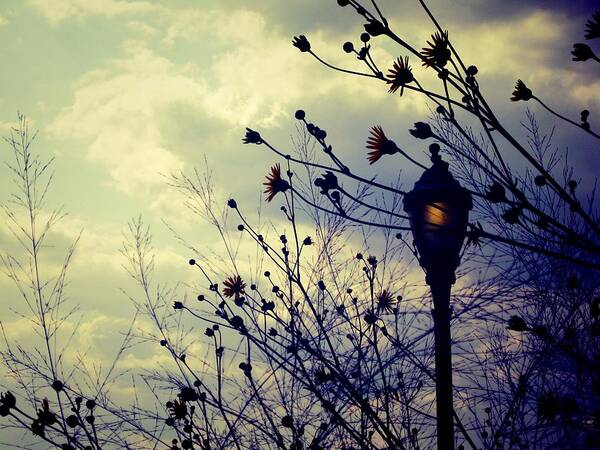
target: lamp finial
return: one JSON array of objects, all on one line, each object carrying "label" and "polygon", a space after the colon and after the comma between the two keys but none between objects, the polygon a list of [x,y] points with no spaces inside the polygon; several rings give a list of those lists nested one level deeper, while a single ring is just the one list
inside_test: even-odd
[{"label": "lamp finial", "polygon": [[434,143],[429,146],[429,150],[431,154],[431,161],[434,165],[442,161],[440,154],[439,156],[440,148],[439,144],[435,143]]}]

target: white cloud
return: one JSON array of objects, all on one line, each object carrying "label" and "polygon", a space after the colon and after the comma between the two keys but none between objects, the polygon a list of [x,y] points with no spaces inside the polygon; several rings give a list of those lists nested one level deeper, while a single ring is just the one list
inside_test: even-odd
[{"label": "white cloud", "polygon": [[600,106],[600,81],[592,81],[594,82],[584,83],[580,84],[573,87],[570,92],[571,96],[576,100],[578,104],[583,105],[592,105],[596,107]]},{"label": "white cloud", "polygon": [[[83,76],[75,86],[73,103],[62,111],[49,128],[52,135],[65,139],[81,138],[90,142],[86,152],[89,159],[105,166],[118,189],[130,195],[143,197],[154,203],[159,204],[165,182],[159,174],[167,174],[185,167],[185,161],[180,151],[164,136],[164,119],[173,107],[185,106],[187,113],[215,122],[223,129],[211,129],[211,135],[227,132],[230,127],[241,129],[250,123],[260,127],[275,126],[282,117],[289,117],[289,104],[299,99],[317,95],[330,87],[331,81],[320,83],[307,91],[305,86],[310,85],[311,71],[323,69],[308,58],[303,58],[291,46],[289,38],[267,31],[262,17],[246,10],[228,15],[207,12],[208,17],[221,16],[224,21],[215,23],[209,33],[216,34],[230,50],[214,54],[203,54],[199,49],[198,63],[178,64],[150,49],[141,41],[129,41],[124,44],[125,56],[114,60],[103,68],[92,71]],[[200,66],[208,61],[210,65]]]},{"label": "white cloud", "polygon": [[28,0],[29,4],[36,9],[47,18],[49,22],[55,25],[69,18],[80,18],[92,15],[112,16],[126,14],[134,14],[151,12],[159,10],[159,6],[146,1],[97,0]]},{"label": "white cloud", "polygon": [[8,24],[8,19],[4,16],[1,14],[0,15],[0,26],[4,26],[4,25]]},{"label": "white cloud", "polygon": [[117,60],[107,69],[94,71],[86,75],[76,86],[73,104],[62,112],[50,127],[51,134],[63,138],[82,138],[91,140],[87,153],[91,160],[105,165],[118,189],[131,195],[150,194],[153,187],[163,182],[159,174],[181,169],[184,164],[167,145],[161,142],[161,133],[157,119],[162,109],[174,102],[187,102],[201,95],[205,90],[201,82],[194,81],[186,73],[186,69],[175,68],[168,60],[155,55],[144,47],[130,43],[126,50],[126,58]]},{"label": "white cloud", "polygon": [[0,135],[5,136],[6,136],[10,135],[12,131],[18,127],[18,123],[16,121],[14,122],[4,122],[0,121]]},{"label": "white cloud", "polygon": [[157,33],[157,29],[151,26],[146,23],[139,21],[131,21],[127,23],[127,27],[131,30],[140,34],[145,37],[154,37]]}]

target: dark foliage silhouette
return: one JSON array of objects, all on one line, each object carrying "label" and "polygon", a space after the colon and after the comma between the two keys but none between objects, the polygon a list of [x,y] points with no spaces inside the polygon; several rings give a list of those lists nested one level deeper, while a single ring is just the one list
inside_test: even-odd
[{"label": "dark foliage silhouette", "polygon": [[[0,414],[12,427],[26,429],[49,447],[67,449],[133,448],[204,449],[433,449],[437,438],[435,400],[434,321],[429,293],[421,278],[414,278],[412,260],[426,267],[442,263],[424,261],[424,250],[410,241],[411,217],[403,212],[407,194],[399,180],[376,179],[355,171],[340,158],[331,142],[335,140],[302,109],[295,112],[298,132],[290,151],[284,150],[250,127],[241,141],[269,151],[282,160],[271,167],[263,184],[266,203],[279,206],[284,226],[272,227],[245,213],[245,204],[217,199],[210,173],[173,174],[168,184],[186,197],[187,213],[199,216],[214,228],[222,243],[222,254],[209,254],[174,233],[191,254],[186,269],[196,271],[198,283],[174,287],[155,279],[151,232],[140,219],[131,221],[123,251],[140,292],[129,294],[138,312],[152,327],[128,329],[116,360],[135,342],[152,346],[168,357],[168,365],[148,368],[137,376],[155,401],[143,405],[133,398],[126,406],[113,401],[109,387],[115,368],[94,379],[82,368],[66,368],[59,349],[69,341],[59,333],[60,325],[72,312],[63,308],[63,289],[74,246],[69,249],[60,275],[50,283],[40,277],[38,258],[46,232],[63,214],[59,208],[44,225],[35,225],[45,201],[47,165],[33,157],[25,118],[8,142],[16,159],[11,168],[19,188],[14,207],[4,208],[28,262],[7,255],[3,260],[7,275],[17,283],[34,317],[43,350],[23,348],[6,340],[2,356],[14,385],[0,396]],[[552,133],[543,133],[529,112],[521,130],[509,130],[497,116],[479,86],[477,66],[465,65],[451,39],[423,0],[419,2],[433,24],[430,40],[413,46],[395,32],[376,1],[338,0],[337,5],[357,14],[364,26],[359,48],[349,41],[341,47],[364,71],[338,67],[322,59],[305,35],[294,37],[291,45],[330,69],[381,83],[390,95],[423,95],[432,105],[432,114],[404,127],[419,145],[428,146],[434,171],[451,172],[473,201],[455,287],[447,317],[453,329],[453,420],[456,448],[492,449],[598,448],[600,444],[600,239],[600,224],[594,187],[583,183],[563,153],[551,147]],[[427,167],[401,148],[378,125],[365,137],[367,162],[375,167],[396,158],[422,170]],[[594,142],[600,137],[592,128],[589,110],[582,110],[579,122],[557,112],[534,94],[535,86],[518,79],[510,99],[515,102],[535,102]],[[397,44],[400,54],[384,75],[371,52],[382,38]],[[575,43],[572,56],[578,62],[598,60],[591,46]],[[585,39],[599,38],[599,12],[585,24]],[[417,70],[435,71],[437,84],[425,87],[419,79]],[[430,203],[434,216],[444,209]],[[422,63],[413,70],[408,57]],[[436,227],[435,220],[425,219],[423,225]],[[520,157],[520,168],[508,161]]]}]

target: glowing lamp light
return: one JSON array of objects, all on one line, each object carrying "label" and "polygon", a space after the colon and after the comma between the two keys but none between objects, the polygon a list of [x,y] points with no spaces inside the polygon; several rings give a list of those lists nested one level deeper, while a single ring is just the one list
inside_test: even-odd
[{"label": "glowing lamp light", "polygon": [[431,147],[433,165],[423,173],[420,179],[416,182],[413,190],[404,197],[404,209],[408,214],[415,244],[419,254],[420,263],[427,273],[427,283],[431,284],[431,277],[442,278],[449,277],[452,283],[454,279],[454,273],[460,262],[460,252],[466,233],[469,211],[472,207],[472,201],[470,193],[460,185],[448,170],[448,163],[444,162],[439,155],[437,146]]}]

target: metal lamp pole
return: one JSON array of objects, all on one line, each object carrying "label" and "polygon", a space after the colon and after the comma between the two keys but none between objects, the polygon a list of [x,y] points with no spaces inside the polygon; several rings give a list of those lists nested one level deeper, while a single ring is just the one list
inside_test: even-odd
[{"label": "metal lamp pole", "polygon": [[450,319],[451,314],[450,303],[451,286],[455,281],[455,271],[460,263],[460,252],[465,237],[468,220],[468,213],[472,206],[471,194],[460,186],[450,173],[446,162],[442,161],[437,143],[430,146],[432,166],[424,172],[412,191],[404,197],[404,208],[410,217],[411,228],[419,257],[419,261],[426,273],[426,283],[430,286],[433,302],[433,309],[435,348],[436,413],[437,425],[437,450],[454,450],[454,420],[452,380],[451,342]]}]

